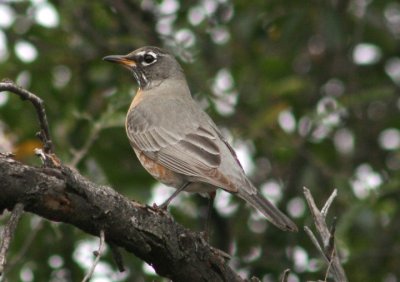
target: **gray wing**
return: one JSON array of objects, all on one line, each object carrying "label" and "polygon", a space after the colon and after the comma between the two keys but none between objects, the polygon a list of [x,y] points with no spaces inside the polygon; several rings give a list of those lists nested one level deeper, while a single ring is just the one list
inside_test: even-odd
[{"label": "gray wing", "polygon": [[148,157],[156,161],[174,172],[200,180],[225,189],[235,193],[237,189],[232,186],[230,182],[218,169],[221,163],[221,154],[219,146],[221,141],[218,134],[212,126],[208,122],[198,123],[205,116],[195,116],[198,115],[205,115],[205,113],[191,111],[183,111],[180,113],[173,113],[169,119],[163,120],[159,120],[153,115],[149,114],[138,107],[128,114],[127,129],[128,138],[133,146],[141,151]]}]

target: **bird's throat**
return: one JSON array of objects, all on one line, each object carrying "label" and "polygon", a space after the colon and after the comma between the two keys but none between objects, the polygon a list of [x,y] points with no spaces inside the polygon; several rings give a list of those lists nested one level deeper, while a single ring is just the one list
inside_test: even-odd
[{"label": "bird's throat", "polygon": [[148,78],[146,76],[143,71],[142,71],[137,67],[132,70],[135,79],[139,85],[139,86],[141,89],[145,89],[148,86],[149,82]]}]

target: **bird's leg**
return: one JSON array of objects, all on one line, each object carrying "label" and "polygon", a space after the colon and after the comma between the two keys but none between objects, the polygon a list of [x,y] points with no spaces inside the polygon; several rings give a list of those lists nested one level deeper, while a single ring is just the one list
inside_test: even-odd
[{"label": "bird's leg", "polygon": [[157,207],[166,210],[171,201],[190,184],[190,182],[187,182],[182,185],[182,186],[175,190],[173,194],[162,204]]},{"label": "bird's leg", "polygon": [[209,237],[210,223],[212,211],[214,201],[216,194],[215,190],[214,192],[209,192],[208,195],[209,196],[208,201],[207,214],[204,233],[204,238],[207,242],[209,241]]}]

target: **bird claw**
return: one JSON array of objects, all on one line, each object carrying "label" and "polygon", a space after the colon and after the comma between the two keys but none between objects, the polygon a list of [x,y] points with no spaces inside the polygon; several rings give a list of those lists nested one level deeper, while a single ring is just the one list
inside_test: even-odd
[{"label": "bird claw", "polygon": [[215,248],[211,246],[210,245],[210,250],[215,254],[221,258],[225,260],[223,261],[227,261],[231,260],[232,257],[227,253],[219,249]]},{"label": "bird claw", "polygon": [[168,205],[169,204],[165,205],[165,203],[164,203],[160,205],[155,204],[157,203],[153,203],[152,208],[156,210],[160,210],[166,212],[167,210]]}]

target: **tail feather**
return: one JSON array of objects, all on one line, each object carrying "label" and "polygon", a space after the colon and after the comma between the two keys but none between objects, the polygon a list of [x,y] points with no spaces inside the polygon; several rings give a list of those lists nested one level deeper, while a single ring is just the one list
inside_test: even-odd
[{"label": "tail feather", "polygon": [[246,192],[239,191],[238,196],[240,197],[262,213],[269,221],[279,228],[285,231],[291,231],[293,232],[298,231],[296,224],[285,215],[268,200],[258,193],[254,194],[250,194]]}]

